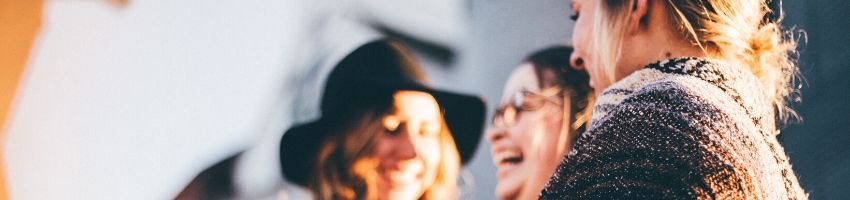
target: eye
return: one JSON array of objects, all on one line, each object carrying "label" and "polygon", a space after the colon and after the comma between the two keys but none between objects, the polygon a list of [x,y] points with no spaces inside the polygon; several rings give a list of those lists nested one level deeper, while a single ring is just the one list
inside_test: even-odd
[{"label": "eye", "polygon": [[398,134],[401,127],[401,122],[397,119],[389,117],[388,117],[383,120],[383,127],[385,131],[391,135],[396,135]]},{"label": "eye", "polygon": [[424,123],[420,128],[420,134],[423,136],[436,136],[439,134],[440,130],[440,125],[435,123]]},{"label": "eye", "polygon": [[513,107],[518,110],[524,110],[528,106],[526,102],[527,102],[530,92],[526,91],[528,90],[523,89],[515,93],[513,98],[512,101]]},{"label": "eye", "polygon": [[533,110],[539,107],[540,105],[539,101],[543,98],[534,93],[529,91],[522,91],[520,95],[517,95],[517,98],[516,98],[514,103],[517,110]]},{"label": "eye", "polygon": [[571,9],[572,13],[569,18],[574,21],[575,21],[579,18],[579,14],[576,4],[571,4]]}]

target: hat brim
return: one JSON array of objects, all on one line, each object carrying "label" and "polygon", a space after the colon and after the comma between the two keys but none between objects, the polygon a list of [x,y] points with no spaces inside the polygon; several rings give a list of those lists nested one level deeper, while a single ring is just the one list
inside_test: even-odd
[{"label": "hat brim", "polygon": [[461,164],[465,165],[473,156],[478,146],[481,137],[483,133],[483,129],[486,112],[485,102],[480,97],[460,94],[438,90],[432,90],[428,91],[424,91],[434,96],[441,108],[443,116],[453,137],[457,149],[460,155]]},{"label": "hat brim", "polygon": [[313,173],[312,165],[316,162],[316,154],[320,145],[325,138],[327,134],[323,129],[319,120],[292,127],[285,132],[281,140],[279,150],[279,155],[282,173],[287,180],[305,187],[309,178]]},{"label": "hat brim", "polygon": [[[432,89],[416,83],[402,83],[396,82],[389,88],[395,91],[404,90],[411,90],[429,93],[437,100],[449,129],[455,142],[455,146],[459,154],[462,166],[469,162],[477,149],[483,130],[486,109],[484,100],[479,97]],[[312,122],[294,126],[285,132],[280,142],[280,160],[283,173],[287,180],[304,186],[312,172],[319,146],[327,135],[327,128],[321,118]]]}]

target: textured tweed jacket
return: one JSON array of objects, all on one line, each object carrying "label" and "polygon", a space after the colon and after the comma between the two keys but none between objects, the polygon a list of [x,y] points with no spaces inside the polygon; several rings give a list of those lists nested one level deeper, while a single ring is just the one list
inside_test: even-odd
[{"label": "textured tweed jacket", "polygon": [[541,199],[807,199],[807,195],[801,188],[782,147],[776,139],[777,130],[771,106],[767,102],[756,78],[747,70],[710,60],[694,58],[679,58],[659,62],[637,71],[603,91],[596,104],[590,129],[579,137],[570,153],[566,156],[541,194]]}]

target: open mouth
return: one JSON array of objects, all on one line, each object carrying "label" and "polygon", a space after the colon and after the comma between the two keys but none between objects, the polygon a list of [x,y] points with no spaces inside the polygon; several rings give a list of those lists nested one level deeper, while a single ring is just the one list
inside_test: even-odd
[{"label": "open mouth", "polygon": [[425,173],[419,165],[383,165],[378,167],[377,171],[380,175],[386,182],[388,184],[393,187],[407,185],[415,183],[419,181],[424,177]]},{"label": "open mouth", "polygon": [[516,165],[522,163],[523,159],[523,155],[521,151],[515,150],[507,150],[503,151],[500,151],[493,155],[493,160],[495,165],[500,166],[498,167]]},{"label": "open mouth", "polygon": [[394,171],[390,172],[386,172],[382,174],[382,176],[387,182],[390,186],[400,186],[414,183],[420,178],[418,174],[401,172],[397,171]]}]

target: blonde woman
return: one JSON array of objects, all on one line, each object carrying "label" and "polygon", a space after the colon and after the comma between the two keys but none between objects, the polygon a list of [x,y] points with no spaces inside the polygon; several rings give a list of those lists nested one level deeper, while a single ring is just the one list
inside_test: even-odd
[{"label": "blonde woman", "polygon": [[776,126],[794,115],[785,105],[785,99],[793,92],[789,86],[798,69],[789,56],[794,53],[795,44],[780,27],[779,22],[765,17],[771,13],[764,0],[573,0],[572,7],[576,23],[572,39],[576,49],[572,61],[589,71],[591,84],[597,91],[597,99],[589,128],[577,141],[541,194],[541,199],[806,199],[807,195],[800,186],[788,159],[776,136],[779,132]]},{"label": "blonde woman", "polygon": [[492,126],[485,137],[492,143],[491,150],[494,165],[498,168],[496,194],[499,199],[516,199],[521,200],[536,199],[544,185],[549,179],[562,158],[570,151],[573,143],[578,135],[585,130],[585,125],[589,117],[588,107],[592,91],[588,84],[588,75],[570,66],[569,59],[573,49],[565,46],[556,46],[540,50],[532,54],[513,71],[504,87],[501,103],[493,117]]},{"label": "blonde woman", "polygon": [[283,173],[287,179],[311,190],[316,199],[396,199],[401,200],[424,199],[457,199],[457,179],[460,166],[470,159],[481,135],[484,115],[484,105],[480,98],[434,90],[420,83],[424,80],[423,73],[405,50],[395,42],[381,40],[364,45],[343,59],[330,73],[321,102],[321,119],[291,128],[283,136],[280,153]]}]

